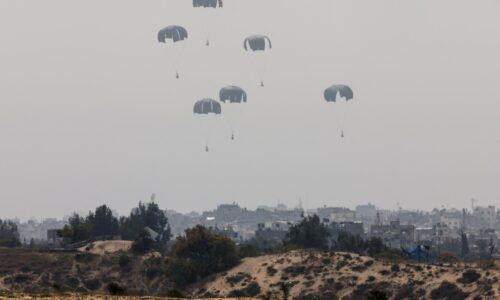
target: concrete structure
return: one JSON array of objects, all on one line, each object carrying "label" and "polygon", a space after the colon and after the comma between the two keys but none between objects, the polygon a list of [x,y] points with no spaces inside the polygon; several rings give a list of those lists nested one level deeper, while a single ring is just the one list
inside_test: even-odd
[{"label": "concrete structure", "polygon": [[494,228],[496,221],[497,216],[495,206],[491,206],[485,207],[475,206],[473,212],[473,216],[480,219],[484,220],[486,224],[489,228]]},{"label": "concrete structure", "polygon": [[375,237],[381,238],[386,245],[393,248],[408,247],[413,245],[415,240],[415,225],[401,225],[398,219],[397,221],[392,221],[387,225],[380,225],[376,224],[371,226],[370,231],[370,236]]},{"label": "concrete structure", "polygon": [[329,229],[331,234],[331,237],[335,240],[337,239],[340,232],[346,232],[354,236],[358,236],[362,238],[366,237],[365,236],[365,232],[364,227],[362,222],[354,221],[348,221],[346,222],[330,222],[328,226]]}]

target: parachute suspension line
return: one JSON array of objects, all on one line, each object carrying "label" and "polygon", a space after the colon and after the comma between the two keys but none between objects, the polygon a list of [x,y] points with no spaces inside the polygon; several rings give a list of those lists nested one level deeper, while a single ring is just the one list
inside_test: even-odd
[{"label": "parachute suspension line", "polygon": [[226,112],[227,120],[229,124],[231,131],[231,140],[234,141],[236,136],[236,132],[241,126],[241,122],[244,118],[246,111],[246,105],[249,105],[248,104],[241,102],[243,103],[235,104],[231,104],[226,108]]},{"label": "parachute suspension line", "polygon": [[341,137],[343,138],[344,137],[344,133],[342,123],[338,115],[336,105],[331,105],[333,110],[334,117],[337,124],[337,126],[341,133]]},{"label": "parachute suspension line", "polygon": [[264,74],[266,70],[267,61],[266,56],[270,54],[264,53],[255,53],[248,52],[247,54],[247,58],[250,65],[253,70],[253,71],[257,76],[260,82],[260,87],[264,87],[265,86],[264,81]]},{"label": "parachute suspension line", "polygon": [[204,130],[207,129],[203,127],[203,117],[200,117],[199,120],[199,125],[200,129],[199,132],[202,139],[205,143],[205,152],[209,152],[209,147],[208,134],[205,134]]},{"label": "parachute suspension line", "polygon": [[184,55],[186,47],[186,42],[182,41],[175,44],[168,45],[168,51],[169,61],[170,67],[175,71],[175,75],[174,73],[176,79],[180,79],[180,73],[179,71],[182,59]]},{"label": "parachute suspension line", "polygon": [[[231,110],[237,110],[237,108],[233,107],[229,108],[229,106],[227,106],[232,104],[229,104],[225,106],[226,114],[225,113],[226,118],[226,122],[228,123],[230,130],[231,134],[230,139],[233,140],[234,140],[235,134],[234,136],[235,126],[235,119],[233,115],[231,115],[235,112]],[[237,104],[240,105],[242,104]]]},{"label": "parachute suspension line", "polygon": [[183,41],[178,50],[180,53],[177,54],[177,58],[173,58],[176,59],[175,63],[176,75],[176,79],[179,79],[180,77],[179,71],[181,62],[185,52],[186,47],[186,43],[184,42]]},{"label": "parachute suspension line", "polygon": [[348,101],[345,102],[346,106],[343,111],[342,113],[341,126],[341,137],[344,138],[344,132],[346,116],[347,116],[349,108]]}]

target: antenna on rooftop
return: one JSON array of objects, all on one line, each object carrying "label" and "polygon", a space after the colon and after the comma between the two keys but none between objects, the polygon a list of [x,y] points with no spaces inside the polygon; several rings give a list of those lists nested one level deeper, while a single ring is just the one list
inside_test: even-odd
[{"label": "antenna on rooftop", "polygon": [[478,200],[474,198],[471,198],[471,208],[473,213],[475,206],[478,202]]},{"label": "antenna on rooftop", "polygon": [[402,208],[402,207],[400,203],[400,202],[395,203],[397,204],[398,211],[397,220],[399,223],[401,214]]}]

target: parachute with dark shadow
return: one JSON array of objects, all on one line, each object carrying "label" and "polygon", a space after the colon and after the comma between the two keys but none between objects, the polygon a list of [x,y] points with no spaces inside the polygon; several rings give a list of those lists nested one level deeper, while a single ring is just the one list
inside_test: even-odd
[{"label": "parachute with dark shadow", "polygon": [[220,101],[224,102],[224,104],[227,100],[229,103],[239,103],[246,102],[247,100],[247,95],[245,91],[241,88],[237,86],[226,86],[221,89],[219,93]]},{"label": "parachute with dark shadow", "polygon": [[222,9],[223,5],[223,1],[221,0],[193,0],[193,7],[213,8],[221,7]]},{"label": "parachute with dark shadow", "polygon": [[264,74],[266,69],[268,56],[271,51],[269,51],[272,47],[271,41],[269,37],[264,35],[254,35],[247,37],[244,41],[244,48],[247,52],[253,68],[255,68],[257,74],[260,80],[261,87],[264,87]]},{"label": "parachute with dark shadow", "polygon": [[176,25],[171,25],[159,30],[157,37],[159,42],[166,44],[166,52],[168,52],[168,56],[166,59],[171,65],[171,66],[175,71],[175,76],[177,79],[180,78],[179,74],[179,70],[181,62],[181,57],[184,50],[185,44],[188,37],[188,32],[184,27]]},{"label": "parachute with dark shadow", "polygon": [[196,102],[193,109],[194,114],[221,114],[221,106],[219,102],[215,100],[209,98],[205,98]]},{"label": "parachute with dark shadow", "polygon": [[212,131],[215,126],[214,121],[218,118],[221,113],[221,104],[217,101],[209,98],[205,98],[200,100],[195,103],[193,110],[194,114],[200,119],[200,132],[206,144],[205,147],[205,151],[209,153],[209,145]]},{"label": "parachute with dark shadow", "polygon": [[272,48],[272,46],[271,41],[269,37],[264,35],[255,35],[247,37],[244,41],[244,47],[246,51],[252,50],[253,51],[264,51]]},{"label": "parachute with dark shadow", "polygon": [[202,29],[205,33],[206,41],[205,45],[208,46],[210,45],[210,36],[213,31],[214,22],[217,18],[216,14],[220,10],[216,8],[222,8],[223,4],[222,0],[193,0],[193,7],[199,9],[200,14],[197,18],[199,18],[202,25]]},{"label": "parachute with dark shadow", "polygon": [[332,85],[324,91],[324,97],[327,102],[336,102],[337,94],[341,95],[340,96],[340,97],[344,97],[346,101],[353,99],[353,92],[351,88],[345,85]]},{"label": "parachute with dark shadow", "polygon": [[172,25],[166,27],[162,29],[158,32],[158,41],[162,43],[166,43],[166,41],[170,39],[174,42],[182,41],[188,38],[188,33],[186,29],[184,27],[176,25]]},{"label": "parachute with dark shadow", "polygon": [[[353,91],[348,85],[333,85],[324,90],[324,99],[329,103],[335,103],[337,104],[331,106],[334,107],[334,112],[337,116],[336,117],[341,133],[341,137],[344,138],[344,126],[349,104],[348,106],[347,102],[353,98]],[[337,98],[338,97],[343,97],[346,101],[337,103]]]}]

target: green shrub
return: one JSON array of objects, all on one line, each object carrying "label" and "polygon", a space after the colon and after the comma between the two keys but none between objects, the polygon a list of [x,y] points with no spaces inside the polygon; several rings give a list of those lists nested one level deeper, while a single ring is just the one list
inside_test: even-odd
[{"label": "green shrub", "polygon": [[328,247],[330,234],[326,226],[322,223],[317,215],[309,216],[305,218],[298,224],[292,226],[289,230],[286,237],[285,244],[302,248],[308,248],[327,249]]},{"label": "green shrub", "polygon": [[97,279],[92,279],[85,281],[84,284],[86,288],[92,291],[94,291],[100,288],[101,286],[101,282]]},{"label": "green shrub", "polygon": [[30,280],[32,278],[28,275],[24,274],[19,274],[15,276],[14,275],[13,281],[16,283],[24,283]]},{"label": "green shrub", "polygon": [[181,291],[175,288],[173,288],[169,290],[168,291],[166,296],[168,297],[177,298],[185,298],[185,297]]},{"label": "green shrub", "polygon": [[376,289],[372,289],[368,294],[366,298],[368,299],[366,300],[388,300],[388,297],[386,293],[382,291]]},{"label": "green shrub", "polygon": [[106,287],[107,291],[112,295],[124,295],[126,292],[126,288],[122,286],[115,282],[110,282]]},{"label": "green shrub", "polygon": [[89,253],[76,253],[74,257],[75,261],[82,263],[88,264],[89,263],[93,261],[96,257],[96,255]]},{"label": "green shrub", "polygon": [[458,288],[456,285],[447,281],[443,281],[439,287],[431,291],[431,299],[435,300],[440,299],[455,299],[457,300],[462,299],[466,299],[469,295],[469,293],[467,293]]},{"label": "green shrub", "polygon": [[131,257],[125,254],[122,254],[119,256],[118,263],[121,268],[124,268],[130,265],[131,261]]},{"label": "green shrub", "polygon": [[466,284],[476,282],[481,276],[481,274],[477,272],[478,271],[471,269],[467,269],[469,270],[464,271],[461,278],[460,277],[457,281],[460,283]]},{"label": "green shrub", "polygon": [[228,237],[220,235],[215,232],[200,225],[185,231],[185,236],[179,236],[176,240],[171,252],[171,258],[167,261],[166,272],[175,283],[181,286],[195,281],[199,277],[204,277],[214,273],[224,271],[236,265],[240,261],[235,243]]}]

